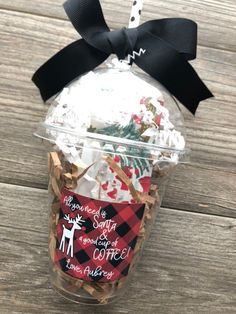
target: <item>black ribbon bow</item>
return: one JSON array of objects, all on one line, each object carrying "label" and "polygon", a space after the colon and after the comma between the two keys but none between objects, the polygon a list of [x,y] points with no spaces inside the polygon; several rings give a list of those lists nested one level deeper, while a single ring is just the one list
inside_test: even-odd
[{"label": "black ribbon bow", "polygon": [[146,52],[134,58],[134,63],[151,76],[160,82],[190,111],[194,114],[198,106],[199,102],[213,96],[188,61],[196,58],[197,34],[197,24],[191,20],[180,18],[171,18],[149,21],[135,28],[130,29],[124,28],[111,32],[105,21],[99,0],[69,0],[64,3],[64,8],[70,20],[77,31],[82,37],[82,39],[75,41],[60,51],[39,68],[33,76],[32,80],[40,90],[42,98],[45,101],[58,92],[75,78],[95,68],[103,62],[112,54],[116,54],[119,59],[125,59],[129,54],[132,55],[134,51],[139,52],[141,48]]}]

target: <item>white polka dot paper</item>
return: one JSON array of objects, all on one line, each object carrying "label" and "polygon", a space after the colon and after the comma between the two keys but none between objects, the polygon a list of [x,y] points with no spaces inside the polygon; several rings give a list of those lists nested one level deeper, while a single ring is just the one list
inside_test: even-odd
[{"label": "white polka dot paper", "polygon": [[140,22],[141,15],[142,11],[143,4],[143,0],[134,0],[133,3],[130,18],[129,24],[129,28],[134,28],[138,26],[139,26]]}]

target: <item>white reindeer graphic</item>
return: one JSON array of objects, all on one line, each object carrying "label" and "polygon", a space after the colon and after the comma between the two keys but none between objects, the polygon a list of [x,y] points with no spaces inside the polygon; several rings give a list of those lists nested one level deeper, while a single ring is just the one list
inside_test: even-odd
[{"label": "white reindeer graphic", "polygon": [[72,226],[71,230],[67,229],[63,223],[63,233],[62,235],[60,244],[59,249],[60,250],[63,252],[65,251],[65,242],[66,238],[69,239],[69,242],[66,255],[67,254],[68,256],[70,250],[70,255],[73,259],[74,252],[73,250],[73,246],[74,234],[75,230],[81,230],[81,224],[85,221],[81,219],[83,217],[78,214],[75,219],[71,219],[69,215],[68,213],[68,215],[64,215],[64,219],[70,224],[73,224],[73,228]]}]

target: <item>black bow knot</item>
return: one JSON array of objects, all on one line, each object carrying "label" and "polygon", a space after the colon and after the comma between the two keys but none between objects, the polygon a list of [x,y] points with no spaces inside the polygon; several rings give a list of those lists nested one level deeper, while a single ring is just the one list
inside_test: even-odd
[{"label": "black bow knot", "polygon": [[[107,25],[104,18],[99,0],[68,0],[64,5],[65,10],[70,20],[77,31],[83,38],[76,41],[63,49],[54,56],[36,71],[32,79],[39,88],[43,99],[45,101],[58,92],[75,78],[95,68],[109,57],[112,53],[116,54],[119,59],[124,59],[129,55],[131,63],[133,62],[150,75],[160,82],[189,110],[194,114],[200,101],[213,96],[198,76],[192,67],[187,61],[196,58],[197,34],[197,24],[191,20],[179,18],[155,20],[147,22],[135,28],[130,29],[124,28],[119,30],[111,31]],[[145,53],[138,53],[145,50]]]},{"label": "black bow knot", "polygon": [[117,57],[121,60],[126,58],[128,54],[132,54],[133,51],[137,40],[137,29],[133,29],[121,28],[123,29],[112,31],[107,33],[108,37],[108,40],[111,45],[111,49],[109,54],[113,53],[117,55]]}]

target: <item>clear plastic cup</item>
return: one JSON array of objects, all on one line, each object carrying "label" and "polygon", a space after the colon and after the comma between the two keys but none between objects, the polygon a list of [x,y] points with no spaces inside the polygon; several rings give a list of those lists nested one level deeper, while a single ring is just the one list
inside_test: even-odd
[{"label": "clear plastic cup", "polygon": [[95,304],[105,304],[115,300],[125,292],[136,266],[161,204],[167,182],[177,165],[185,161],[189,154],[185,144],[185,135],[183,119],[176,102],[161,85],[144,74],[136,74],[126,66],[117,63],[115,67],[101,68],[74,81],[52,101],[45,121],[41,123],[35,135],[43,139],[48,149],[49,188],[50,202],[49,237],[50,269],[51,281],[55,289],[63,296],[78,303]]}]

